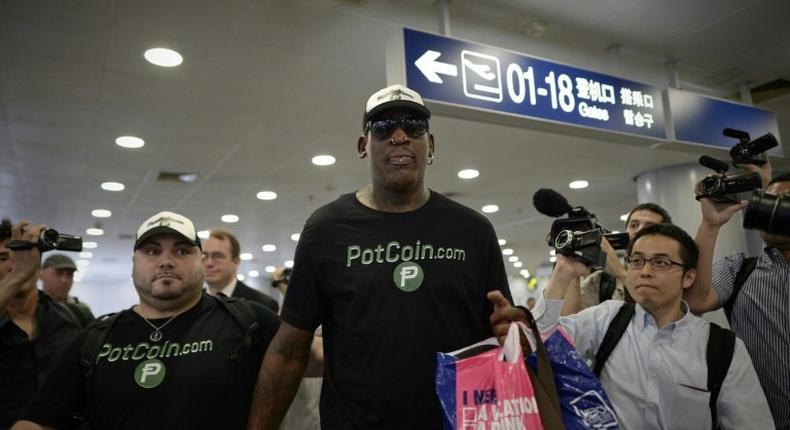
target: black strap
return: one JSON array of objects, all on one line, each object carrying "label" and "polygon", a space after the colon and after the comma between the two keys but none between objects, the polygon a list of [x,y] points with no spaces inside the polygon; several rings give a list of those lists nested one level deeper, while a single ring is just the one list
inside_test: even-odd
[{"label": "black strap", "polygon": [[734,305],[741,289],[748,278],[753,271],[757,264],[759,257],[749,257],[744,259],[734,281],[732,294],[723,306],[726,315],[729,321],[731,320],[731,316]]},{"label": "black strap", "polygon": [[716,405],[719,394],[725,378],[727,374],[733,357],[736,340],[735,333],[729,330],[723,328],[714,323],[710,323],[710,333],[706,353],[706,357],[708,372],[707,387],[710,393],[709,405],[714,430],[719,428],[717,409]]},{"label": "black strap", "polygon": [[617,280],[614,276],[610,275],[602,271],[599,284],[599,303],[602,303],[607,300],[611,299],[615,290],[616,290]]},{"label": "black strap", "polygon": [[230,358],[233,362],[238,362],[241,354],[253,345],[258,343],[259,339],[255,332],[257,331],[260,325],[250,307],[250,303],[244,299],[223,296],[215,297],[224,309],[228,312],[241,328],[244,333],[243,337],[231,353]]},{"label": "black strap", "polygon": [[619,310],[609,325],[595,357],[594,367],[593,371],[597,377],[600,377],[603,368],[607,360],[617,345],[627,328],[635,312],[635,305],[626,303]]},{"label": "black strap", "polygon": [[76,320],[81,328],[86,328],[90,323],[92,321],[85,312],[81,306],[76,303],[66,302],[65,305],[69,310]]}]

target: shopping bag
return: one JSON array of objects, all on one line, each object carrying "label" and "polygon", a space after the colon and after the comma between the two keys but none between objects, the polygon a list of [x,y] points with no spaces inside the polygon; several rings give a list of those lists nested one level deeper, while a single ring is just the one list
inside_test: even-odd
[{"label": "shopping bag", "polygon": [[514,323],[510,327],[505,343],[502,347],[497,346],[495,337],[452,353],[437,353],[436,390],[443,410],[444,426],[446,430],[479,430],[512,429],[540,430],[544,428],[542,424],[532,384],[526,369],[520,339],[518,326]]},{"label": "shopping bag", "polygon": [[[600,382],[578,352],[566,332],[560,327],[543,340],[550,361],[562,411],[562,418],[566,428],[570,430],[601,429],[613,430],[619,428],[618,421],[609,399]],[[537,356],[533,354],[527,358],[528,363],[534,367],[537,363]]]}]

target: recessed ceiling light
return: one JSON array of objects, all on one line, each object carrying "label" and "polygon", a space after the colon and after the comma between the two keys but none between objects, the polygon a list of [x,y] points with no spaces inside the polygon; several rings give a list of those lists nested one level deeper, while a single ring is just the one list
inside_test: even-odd
[{"label": "recessed ceiling light", "polygon": [[463,169],[463,170],[458,171],[457,176],[462,179],[470,179],[477,178],[479,175],[479,171],[475,169]]},{"label": "recessed ceiling light", "polygon": [[620,220],[624,222],[627,221],[629,214],[627,213],[625,214],[624,214],[620,216]]},{"label": "recessed ceiling light", "polygon": [[227,223],[235,223],[239,221],[239,217],[237,215],[231,214],[226,214],[221,216],[221,221]]},{"label": "recessed ceiling light", "polygon": [[490,205],[486,205],[481,208],[482,212],[487,213],[494,213],[500,210],[498,206],[493,204],[488,204]]},{"label": "recessed ceiling light", "polygon": [[617,234],[622,233],[618,230],[615,230],[610,233],[614,234]]},{"label": "recessed ceiling light", "polygon": [[519,259],[519,257],[514,255],[511,255],[508,259],[509,262],[517,262]]},{"label": "recessed ceiling light", "polygon": [[268,273],[273,273],[276,269],[276,267],[270,265],[265,267],[265,271]]},{"label": "recessed ceiling light", "polygon": [[111,217],[112,213],[110,210],[102,209],[96,209],[91,212],[91,213],[93,217],[100,218],[107,218]]},{"label": "recessed ceiling light", "polygon": [[146,60],[155,65],[163,67],[174,67],[182,64],[183,58],[179,53],[173,50],[165,48],[153,48],[145,51],[144,56]]},{"label": "recessed ceiling light", "polygon": [[552,256],[556,255],[556,250],[553,249],[549,251],[550,256]]},{"label": "recessed ceiling light", "polygon": [[103,182],[100,187],[104,190],[109,191],[122,191],[125,189],[125,185],[122,183],[109,181],[111,182]]},{"label": "recessed ceiling light", "polygon": [[202,230],[197,233],[197,234],[200,239],[208,239],[210,236],[210,231],[208,230]]},{"label": "recessed ceiling light", "polygon": [[284,262],[284,266],[287,268],[292,268],[294,264],[293,260],[288,260]]},{"label": "recessed ceiling light", "polygon": [[90,228],[86,229],[86,233],[89,235],[94,236],[99,236],[103,235],[104,231],[100,228],[94,227],[95,228]]},{"label": "recessed ceiling light", "polygon": [[498,239],[498,243],[501,247],[502,246],[506,245],[507,241],[504,239]]},{"label": "recessed ceiling light", "polygon": [[290,236],[291,240],[296,241],[298,241],[300,238],[300,233],[295,233]]},{"label": "recessed ceiling light", "polygon": [[334,156],[325,154],[323,155],[317,155],[312,158],[312,163],[317,166],[327,166],[335,164],[336,160]]},{"label": "recessed ceiling light", "polygon": [[89,259],[93,257],[93,253],[88,251],[82,251],[84,252],[80,252],[78,256],[82,259]]},{"label": "recessed ceiling light", "polygon": [[242,274],[237,274],[237,280],[242,281],[246,280],[245,279],[245,276]]},{"label": "recessed ceiling light", "polygon": [[83,248],[86,249],[93,249],[97,248],[98,245],[97,242],[89,241],[85,241],[87,242],[83,242]]},{"label": "recessed ceiling light", "polygon": [[90,265],[90,261],[85,259],[79,259],[78,261],[77,259],[76,265],[79,267],[86,267]]},{"label": "recessed ceiling light", "polygon": [[277,198],[277,193],[272,191],[262,191],[257,193],[256,197],[261,200],[273,200]]},{"label": "recessed ceiling light", "polygon": [[569,183],[569,187],[573,189],[583,189],[589,186],[589,182],[585,180],[576,180]]},{"label": "recessed ceiling light", "polygon": [[249,253],[241,253],[239,257],[241,260],[248,261],[253,259],[253,254]]},{"label": "recessed ceiling light", "polygon": [[549,261],[553,263],[556,262],[557,258],[556,256],[551,256],[553,257],[550,257]]},{"label": "recessed ceiling light", "polygon": [[145,141],[139,137],[131,136],[121,136],[116,138],[115,142],[118,146],[129,149],[136,149],[144,147]]},{"label": "recessed ceiling light", "polygon": [[514,250],[510,248],[506,248],[502,250],[502,254],[506,256],[512,255],[514,252]]},{"label": "recessed ceiling light", "polygon": [[262,250],[265,252],[273,252],[276,250],[276,246],[273,244],[266,244],[262,246]]},{"label": "recessed ceiling light", "polygon": [[523,263],[519,261],[515,262],[514,261],[513,265],[515,268],[519,268],[522,267]]},{"label": "recessed ceiling light", "polygon": [[259,277],[260,275],[259,271],[255,270],[252,270],[248,272],[248,276],[252,278]]},{"label": "recessed ceiling light", "polygon": [[179,181],[185,183],[193,183],[198,179],[199,175],[196,173],[182,173],[178,175],[178,177]]},{"label": "recessed ceiling light", "polygon": [[519,272],[524,278],[529,277],[529,271],[527,269],[523,269]]}]

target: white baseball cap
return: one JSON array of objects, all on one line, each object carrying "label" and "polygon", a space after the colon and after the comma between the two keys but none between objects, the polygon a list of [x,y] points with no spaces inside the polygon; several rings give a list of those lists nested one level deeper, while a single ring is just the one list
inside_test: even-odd
[{"label": "white baseball cap", "polygon": [[143,222],[137,230],[134,248],[136,250],[148,239],[155,235],[162,234],[175,234],[183,237],[200,248],[201,247],[200,240],[197,235],[196,230],[192,221],[182,215],[173,212],[163,211],[152,216]]},{"label": "white baseball cap", "polygon": [[397,107],[407,108],[418,112],[430,119],[431,114],[425,105],[423,100],[419,93],[402,85],[397,84],[389,86],[378,91],[371,95],[367,102],[363,117],[363,129],[371,117],[380,112],[386,109]]}]

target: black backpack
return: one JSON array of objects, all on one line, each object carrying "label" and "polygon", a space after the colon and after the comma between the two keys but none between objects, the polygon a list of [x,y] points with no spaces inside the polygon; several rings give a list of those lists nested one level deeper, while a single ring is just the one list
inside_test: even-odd
[{"label": "black backpack", "polygon": [[733,292],[727,301],[723,306],[728,321],[731,321],[731,315],[737,298],[740,291],[744,284],[755,268],[760,257],[750,257],[744,259],[734,281]]},{"label": "black backpack", "polygon": [[[706,358],[708,371],[707,388],[710,393],[709,406],[714,430],[719,428],[716,402],[733,357],[736,338],[734,332],[723,328],[711,322],[710,327],[710,333],[706,349]],[[603,367],[624,333],[635,313],[635,304],[624,304],[609,325],[596,355],[593,370],[596,376],[600,377]]]}]

